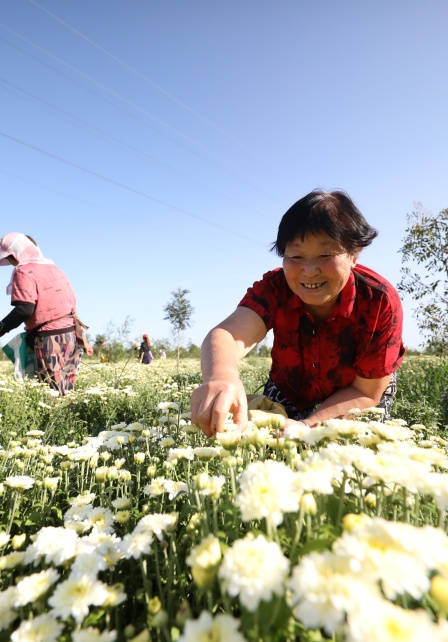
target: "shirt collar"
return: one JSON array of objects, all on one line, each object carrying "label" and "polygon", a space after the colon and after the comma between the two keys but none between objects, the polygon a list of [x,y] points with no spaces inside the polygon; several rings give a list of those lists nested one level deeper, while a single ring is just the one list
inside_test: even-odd
[{"label": "shirt collar", "polygon": [[335,317],[337,315],[348,317],[352,314],[354,304],[356,297],[356,292],[355,277],[354,272],[352,269],[350,272],[349,278],[340,295],[339,300],[335,307],[333,311]]}]

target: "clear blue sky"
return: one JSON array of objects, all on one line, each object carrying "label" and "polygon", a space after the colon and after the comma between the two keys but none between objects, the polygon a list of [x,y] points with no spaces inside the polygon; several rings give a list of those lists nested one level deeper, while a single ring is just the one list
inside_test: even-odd
[{"label": "clear blue sky", "polygon": [[[94,336],[132,316],[132,339],[147,331],[154,340],[171,336],[162,310],[177,287],[186,288],[195,311],[184,340],[200,344],[207,331],[233,310],[251,283],[281,262],[269,250],[282,215],[291,204],[315,187],[346,189],[380,235],[361,259],[395,284],[400,280],[400,248],[406,226],[406,215],[419,200],[434,213],[448,207],[448,38],[448,2],[444,0],[276,0],[13,0],[0,5],[0,172],[1,234],[17,230],[34,236],[45,254],[66,272],[78,297],[78,311]],[[405,298],[405,345],[416,348],[421,341],[412,313],[413,301]],[[0,268],[0,292],[4,292],[10,277],[10,268]],[[0,308],[3,317],[11,307],[5,293]]]}]

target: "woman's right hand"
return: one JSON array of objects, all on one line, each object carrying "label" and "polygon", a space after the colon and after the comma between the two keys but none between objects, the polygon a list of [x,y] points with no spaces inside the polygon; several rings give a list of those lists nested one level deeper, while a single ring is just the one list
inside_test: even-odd
[{"label": "woman's right hand", "polygon": [[212,381],[205,383],[193,391],[191,399],[191,419],[209,438],[218,432],[223,432],[226,419],[229,412],[233,414],[233,421],[242,431],[246,429],[248,421],[247,398],[241,379],[237,378],[232,381],[224,379]]}]

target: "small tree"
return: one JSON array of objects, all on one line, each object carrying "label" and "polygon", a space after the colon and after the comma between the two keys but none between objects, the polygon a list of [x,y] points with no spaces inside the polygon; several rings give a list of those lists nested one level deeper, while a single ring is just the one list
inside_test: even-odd
[{"label": "small tree", "polygon": [[[408,225],[402,247],[400,251],[402,255],[402,263],[413,263],[412,267],[401,267],[402,278],[398,286],[400,291],[411,295],[419,304],[413,312],[422,334],[426,339],[427,348],[440,354],[448,349],[448,209],[442,210],[438,216],[434,216],[418,203],[411,215],[407,215]],[[414,271],[416,266],[421,266],[424,270]]]},{"label": "small tree", "polygon": [[181,337],[182,333],[186,328],[191,326],[191,317],[194,311],[194,310],[186,296],[191,291],[187,290],[182,290],[180,287],[176,290],[171,292],[172,296],[171,300],[167,303],[163,309],[165,313],[164,320],[168,320],[172,327],[173,334],[175,338],[177,349],[177,368],[179,368]]}]

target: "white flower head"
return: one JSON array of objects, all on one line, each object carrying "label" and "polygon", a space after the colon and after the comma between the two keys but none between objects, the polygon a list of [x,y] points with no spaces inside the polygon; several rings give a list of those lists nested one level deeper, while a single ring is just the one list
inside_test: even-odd
[{"label": "white flower head", "polygon": [[0,549],[2,548],[8,543],[10,539],[10,535],[8,533],[4,532],[0,532]]},{"label": "white flower head", "polygon": [[127,559],[133,558],[138,559],[144,555],[150,555],[152,548],[151,546],[154,540],[153,533],[143,530],[142,531],[126,534],[118,547],[121,556]]},{"label": "white flower head", "polygon": [[27,547],[24,558],[25,564],[32,563],[36,565],[42,557],[46,564],[60,565],[74,557],[77,551],[78,536],[74,530],[60,527],[44,527],[37,533],[31,537],[33,543]]},{"label": "white flower head", "polygon": [[157,406],[158,409],[163,410],[168,410],[172,409],[178,411],[179,411],[179,406],[180,405],[175,402],[160,402]]},{"label": "white flower head", "polygon": [[12,489],[15,490],[28,490],[34,485],[35,481],[34,479],[28,476],[23,475],[21,476],[10,476],[6,478],[4,483]]},{"label": "white flower head", "polygon": [[86,552],[78,554],[72,565],[70,573],[70,578],[78,577],[86,575],[92,578],[97,578],[99,572],[105,570],[107,567],[107,563],[104,557],[97,551],[86,550]]},{"label": "white flower head", "polygon": [[89,528],[90,526],[94,530],[106,533],[112,533],[114,529],[114,517],[112,511],[106,508],[100,507],[96,507],[91,510],[88,514],[86,518]]},{"label": "white flower head", "polygon": [[307,627],[313,629],[323,628],[331,636],[340,624],[344,622],[347,613],[356,608],[360,601],[369,604],[372,600],[382,598],[375,582],[364,581],[351,572],[348,563],[327,550],[321,554],[315,553],[305,556],[293,570],[292,575],[288,582],[290,593],[289,599],[295,616]]},{"label": "white flower head", "polygon": [[205,642],[209,641],[218,642],[246,642],[246,638],[237,631],[240,625],[239,621],[226,614],[219,614],[214,617],[208,612],[203,611],[197,620],[188,620],[185,625],[184,631],[178,642]]},{"label": "white flower head", "polygon": [[202,540],[200,544],[192,549],[186,560],[187,564],[192,568],[192,575],[195,582],[200,588],[205,588],[211,585],[215,577],[217,569],[221,561],[222,556],[219,539],[212,534],[210,534]]},{"label": "white flower head", "polygon": [[177,525],[178,519],[178,513],[174,512],[175,513],[156,513],[147,515],[140,519],[134,530],[135,533],[144,532],[148,532],[157,537],[158,540],[161,541],[165,532],[171,533]]},{"label": "white flower head", "polygon": [[[242,605],[249,611],[254,612],[259,606],[262,600],[269,602],[274,595],[282,596],[284,592],[286,579],[289,569],[289,562],[276,542],[270,542],[260,535],[255,538],[252,534],[248,534],[244,539],[237,540],[225,553],[218,574],[222,584],[223,590],[233,597],[238,597]],[[275,568],[275,573],[271,572]]]},{"label": "white flower head", "polygon": [[395,642],[421,642],[426,639],[432,642],[446,642],[447,630],[432,621],[428,612],[422,609],[412,610],[402,608],[385,600],[374,600],[369,603],[366,603],[349,615],[347,627],[348,633],[347,642]]},{"label": "white flower head", "polygon": [[52,608],[53,615],[64,619],[72,616],[77,623],[81,623],[88,615],[90,606],[100,606],[107,600],[108,596],[107,585],[102,582],[85,575],[80,577],[69,578],[57,586],[53,594],[49,599],[49,604]]},{"label": "white flower head", "polygon": [[91,627],[86,627],[88,628],[77,631],[74,631],[71,638],[73,642],[115,642],[117,635],[117,631],[100,631],[99,629]]},{"label": "white flower head", "polygon": [[57,621],[51,613],[44,613],[29,620],[22,621],[17,629],[11,635],[11,642],[58,642],[64,628],[63,624]]},{"label": "white flower head", "polygon": [[248,521],[265,518],[273,524],[278,525],[283,522],[283,512],[296,512],[299,508],[300,494],[295,490],[293,485],[296,477],[295,473],[283,463],[272,460],[251,463],[239,477],[240,490],[235,500],[235,504],[240,508],[243,521]]},{"label": "white flower head", "polygon": [[17,596],[14,605],[17,608],[25,605],[29,603],[33,603],[48,592],[51,587],[60,577],[59,573],[54,569],[50,568],[37,573],[26,576],[16,584],[17,592]]}]

